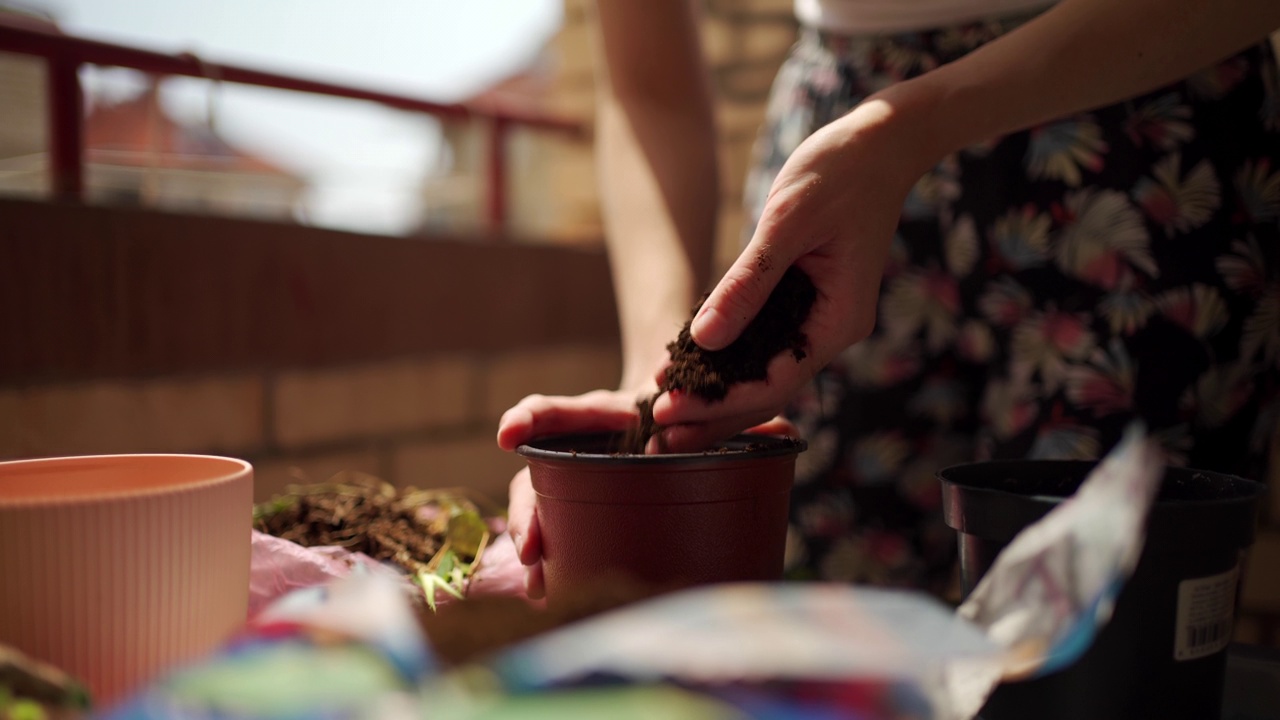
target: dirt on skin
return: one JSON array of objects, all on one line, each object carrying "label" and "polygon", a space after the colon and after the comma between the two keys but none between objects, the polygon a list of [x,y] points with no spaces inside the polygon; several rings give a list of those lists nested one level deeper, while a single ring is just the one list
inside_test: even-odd
[{"label": "dirt on skin", "polygon": [[[817,297],[816,288],[806,273],[793,266],[786,271],[761,310],[734,343],[718,351],[703,350],[691,338],[691,323],[707,296],[700,299],[675,340],[667,346],[671,361],[656,395],[637,402],[641,421],[626,434],[622,453],[643,454],[649,439],[660,429],[653,420],[652,405],[657,396],[668,390],[688,392],[713,402],[723,400],[732,385],[766,379],[769,362],[777,355],[789,351],[798,363],[807,356],[808,339],[802,329]],[[759,262],[767,264],[768,259],[762,257]]]}]

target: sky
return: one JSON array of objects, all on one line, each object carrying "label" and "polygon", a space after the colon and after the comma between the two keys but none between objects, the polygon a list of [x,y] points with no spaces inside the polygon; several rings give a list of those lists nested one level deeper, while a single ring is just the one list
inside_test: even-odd
[{"label": "sky", "polygon": [[[463,100],[528,65],[561,24],[562,0],[24,0],[22,4],[52,13],[65,32],[165,52],[192,52],[206,59],[446,102]],[[304,201],[307,221],[321,226],[395,234],[411,229],[418,221],[415,198],[418,183],[439,158],[439,135],[434,121],[423,115],[391,110],[368,103],[229,84],[220,86],[194,78],[167,80],[160,96],[165,109],[181,119],[203,119],[212,104],[217,130],[235,144],[308,178],[314,187]],[[85,71],[86,86],[101,97],[120,98],[141,87],[140,77],[119,69],[93,69]]]}]

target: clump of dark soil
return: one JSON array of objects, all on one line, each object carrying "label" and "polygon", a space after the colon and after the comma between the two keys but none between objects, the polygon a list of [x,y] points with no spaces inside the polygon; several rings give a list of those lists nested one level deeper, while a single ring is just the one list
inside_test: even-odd
[{"label": "clump of dark soil", "polygon": [[640,400],[636,405],[640,413],[640,422],[628,432],[622,452],[642,454],[648,440],[659,430],[652,417],[652,404],[659,394],[668,390],[689,392],[712,402],[722,400],[734,384],[766,380],[768,364],[777,355],[789,351],[798,363],[807,356],[808,339],[802,328],[817,297],[816,288],[807,274],[793,266],[786,271],[761,310],[735,341],[721,350],[711,351],[699,347],[691,337],[691,323],[707,296],[700,299],[675,340],[667,346],[671,361],[655,397]]},{"label": "clump of dark soil", "polygon": [[[816,298],[816,289],[808,275],[793,266],[787,270],[762,309],[733,344],[718,351],[704,350],[693,341],[691,335],[692,316],[682,328],[676,340],[667,346],[672,362],[665,372],[665,389],[690,392],[711,401],[723,400],[733,384],[763,380],[767,377],[767,364],[778,354],[789,350],[798,363],[805,358],[808,341],[802,327]],[[692,310],[695,316],[706,297]]]}]

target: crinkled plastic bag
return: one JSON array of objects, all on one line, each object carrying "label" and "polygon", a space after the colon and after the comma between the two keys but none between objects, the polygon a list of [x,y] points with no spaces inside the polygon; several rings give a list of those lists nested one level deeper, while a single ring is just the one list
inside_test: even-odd
[{"label": "crinkled plastic bag", "polygon": [[355,553],[337,546],[305,547],[293,542],[254,530],[251,545],[249,617],[253,618],[271,603],[295,590],[325,585],[359,571],[377,574],[408,585],[407,581],[397,571],[362,553]]},{"label": "crinkled plastic bag", "polygon": [[[249,617],[253,618],[271,603],[293,591],[325,585],[356,572],[383,576],[400,584],[405,592],[415,594],[422,591],[397,569],[364,554],[333,546],[308,547],[255,530],[252,537],[251,552]],[[497,534],[484,554],[482,562],[467,583],[465,595],[471,597],[495,596],[524,597],[523,574],[512,540],[506,533]],[[438,593],[436,599],[441,607],[454,600],[448,593]]]}]

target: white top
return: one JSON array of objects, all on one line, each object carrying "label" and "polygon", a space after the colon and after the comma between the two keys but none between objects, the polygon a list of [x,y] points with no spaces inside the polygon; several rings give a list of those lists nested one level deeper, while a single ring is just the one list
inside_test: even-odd
[{"label": "white top", "polygon": [[995,16],[1014,14],[1052,5],[1056,0],[794,0],[796,16],[802,25],[822,30],[846,34],[857,34],[925,30],[953,25]]}]

